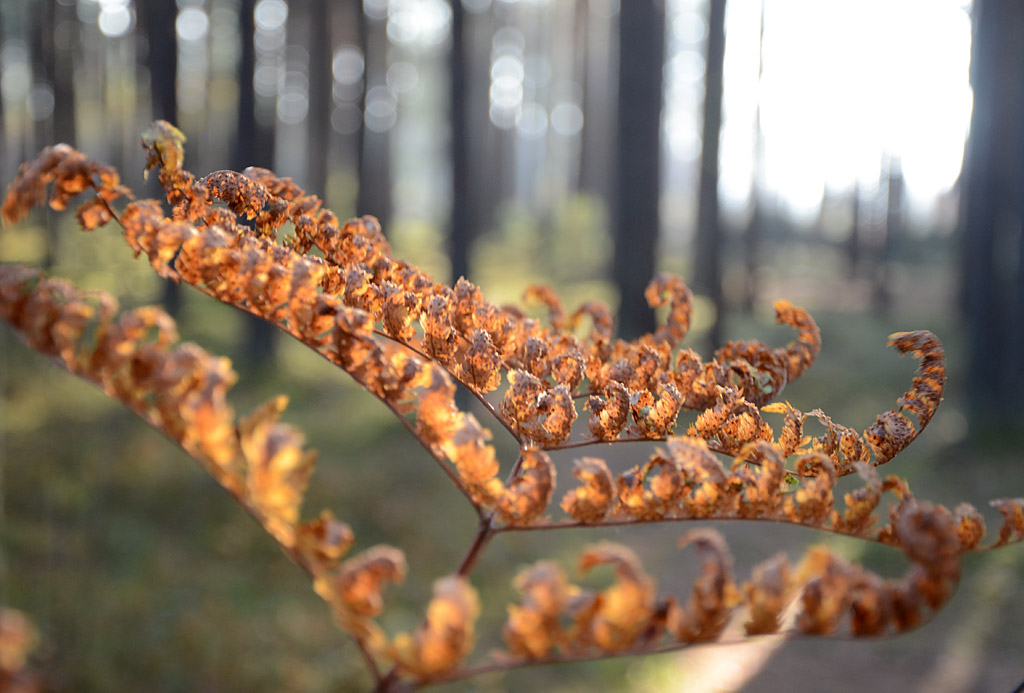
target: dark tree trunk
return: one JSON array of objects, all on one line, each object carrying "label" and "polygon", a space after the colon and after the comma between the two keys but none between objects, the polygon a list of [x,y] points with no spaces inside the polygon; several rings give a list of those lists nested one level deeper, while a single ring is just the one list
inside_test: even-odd
[{"label": "dark tree trunk", "polygon": [[698,202],[698,222],[696,235],[694,285],[696,291],[709,297],[715,307],[715,317],[708,334],[708,341],[712,348],[717,348],[722,342],[725,305],[723,300],[721,247],[722,237],[719,215],[718,183],[719,177],[719,141],[721,122],[725,41],[725,0],[710,0],[706,60],[705,93],[703,112],[702,147],[700,163]]},{"label": "dark tree trunk", "polygon": [[387,54],[387,40],[384,21],[370,18],[364,12],[360,12],[361,39],[365,64],[364,81],[364,96],[362,108],[364,118],[359,145],[359,186],[357,202],[357,215],[371,214],[378,218],[386,234],[389,228],[391,205],[390,144],[389,130],[380,128],[380,123],[373,128],[367,126],[367,97],[375,87],[386,88]]},{"label": "dark tree trunk", "polygon": [[470,133],[468,128],[467,99],[468,84],[467,41],[465,34],[465,12],[461,2],[455,0],[452,4],[452,40],[449,69],[450,89],[450,148],[452,171],[452,194],[449,235],[449,252],[451,263],[451,280],[453,284],[461,277],[469,277],[469,257],[472,234],[470,178],[469,172],[470,160]]},{"label": "dark tree trunk", "polygon": [[326,197],[331,136],[332,83],[331,68],[333,50],[331,28],[330,3],[326,0],[310,0],[309,27],[309,49],[310,53],[309,74],[309,154],[308,189],[322,198]]},{"label": "dark tree trunk", "polygon": [[582,2],[583,59],[584,63],[582,84],[583,96],[581,107],[584,113],[578,178],[580,190],[604,201],[610,210],[616,204],[612,194],[615,151],[614,147],[616,82],[609,76],[617,56],[618,45],[613,27],[613,20],[590,9],[589,2]]},{"label": "dark tree trunk", "polygon": [[509,164],[514,152],[515,135],[506,130],[495,127],[491,120],[489,105],[491,36],[506,24],[492,11],[466,18],[470,20],[462,32],[470,55],[467,64],[469,68],[468,126],[471,130],[471,140],[477,143],[470,165],[470,177],[477,186],[471,202],[471,228],[483,233],[495,228],[498,211],[504,199],[505,191],[512,189],[514,175]]},{"label": "dark tree trunk", "polygon": [[[137,7],[141,27],[145,34],[148,45],[146,64],[150,77],[151,106],[153,118],[166,120],[174,124],[178,123],[177,79],[178,51],[175,27],[177,8],[175,3],[162,0],[140,0]],[[181,287],[173,282],[165,281],[163,290],[162,303],[169,314],[176,317],[181,315],[183,300]]]},{"label": "dark tree trunk", "polygon": [[[343,178],[351,184],[345,189],[331,189],[332,196],[328,201],[332,209],[342,217],[350,217],[356,215],[359,164],[358,160],[363,130],[363,101],[362,96],[365,92],[365,55],[362,70],[355,79],[351,73],[351,65],[347,69],[343,82],[332,82],[332,136],[331,169],[346,174]],[[330,3],[332,47],[336,49],[358,47],[361,55],[363,44],[361,33],[362,0],[344,0]]]},{"label": "dark tree trunk", "polygon": [[976,428],[992,430],[1024,426],[1019,394],[1024,384],[1024,269],[1024,139],[1024,41],[1024,3],[977,0],[974,4],[974,35],[972,45],[971,78],[974,94],[974,105],[965,159],[961,235],[961,300],[970,340],[970,371],[968,382],[972,422]]},{"label": "dark tree trunk", "polygon": [[613,279],[620,292],[619,329],[622,337],[634,337],[654,329],[654,316],[644,300],[644,289],[654,274],[656,248],[660,224],[659,208],[660,186],[660,121],[662,102],[662,73],[664,58],[664,4],[659,0],[631,0],[621,4],[619,19],[620,48],[617,141],[617,191],[614,239]]},{"label": "dark tree trunk", "polygon": [[[260,123],[257,117],[257,100],[254,85],[254,76],[256,57],[254,12],[256,0],[241,0],[240,17],[241,50],[238,66],[238,80],[239,90],[237,130],[233,156],[235,169],[242,170],[250,165],[272,169],[274,165],[274,132],[272,128]],[[249,368],[256,369],[272,364],[276,355],[277,329],[265,321],[246,314],[243,319],[243,339],[241,351]]]},{"label": "dark tree trunk", "polygon": [[162,0],[139,0],[138,7],[139,21],[147,39],[148,47],[146,66],[150,75],[150,88],[152,99],[152,115],[154,119],[163,119],[176,124],[178,119],[177,87],[177,39],[175,28],[177,9],[175,3]]},{"label": "dark tree trunk", "polygon": [[240,0],[240,22],[241,48],[238,66],[238,84],[239,88],[237,132],[234,147],[234,168],[241,170],[249,166],[255,166],[272,169],[274,165],[274,127],[259,123],[257,116],[258,103],[253,81],[256,58],[254,10],[257,3],[256,0]]},{"label": "dark tree trunk", "polygon": [[46,89],[52,89],[55,78],[55,56],[56,52],[54,43],[55,3],[45,2],[38,2],[31,7],[30,50],[32,89],[29,98],[32,103],[31,114],[34,122],[33,131],[33,149],[38,150],[52,142],[53,136],[53,113],[41,113],[43,94]]},{"label": "dark tree trunk", "polygon": [[77,136],[75,120],[76,109],[74,85],[74,68],[76,60],[80,58],[79,43],[80,38],[79,29],[81,25],[77,18],[74,7],[55,2],[54,13],[54,72],[53,79],[54,99],[53,136],[56,141],[72,143],[77,143]]},{"label": "dark tree trunk", "polygon": [[[52,89],[55,69],[54,62],[55,56],[54,35],[54,8],[52,3],[40,2],[31,7],[30,23],[30,58],[32,81],[30,100],[30,114],[33,120],[32,145],[28,148],[33,154],[53,141],[53,114],[43,112],[46,89]],[[56,264],[59,252],[59,238],[56,224],[47,209],[45,213],[46,239],[46,252],[43,262],[44,269],[50,269]]]}]

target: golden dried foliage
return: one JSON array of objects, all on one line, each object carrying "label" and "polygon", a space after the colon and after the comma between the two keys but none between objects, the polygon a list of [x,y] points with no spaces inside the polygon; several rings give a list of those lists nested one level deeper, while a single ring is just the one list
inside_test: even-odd
[{"label": "golden dried foliage", "polygon": [[[666,321],[654,332],[630,342],[616,338],[609,308],[591,301],[569,312],[550,286],[528,287],[523,302],[546,308],[546,320],[536,319],[520,308],[492,304],[464,277],[447,287],[393,254],[377,220],[368,216],[341,223],[316,197],[265,169],[215,172],[198,179],[183,168],[184,134],[160,120],[143,135],[147,170],[157,169],[168,209],[156,200],[132,200],[115,171],[62,144],[48,148],[20,170],[2,205],[3,221],[13,224],[43,202],[63,210],[78,193],[94,193],[79,207],[78,220],[87,231],[115,220],[135,255],[145,255],[156,273],[272,323],[344,371],[392,410],[480,516],[478,534],[457,572],[437,580],[421,626],[390,637],[379,624],[387,585],[403,581],[408,569],[401,549],[380,544],[347,558],[356,541],[351,529],[327,510],[303,522],[302,503],[316,460],[297,429],[280,421],[287,399],[277,398],[238,420],[226,396],[236,377],[228,362],[178,338],[175,323],[157,307],[118,312],[116,299],[18,265],[0,265],[0,315],[28,345],[122,402],[177,443],[236,498],[305,571],[341,626],[357,640],[382,691],[407,683],[460,678],[489,667],[665,649],[719,639],[730,618],[742,618],[747,635],[778,632],[783,611],[795,604],[797,631],[809,634],[875,635],[902,631],[922,623],[948,599],[958,579],[962,553],[1024,540],[1024,499],[992,500],[1003,519],[996,539],[985,544],[986,522],[973,505],[961,504],[955,512],[915,499],[903,479],[879,477],[876,466],[889,462],[924,430],[941,402],[946,371],[941,343],[927,330],[894,334],[889,345],[921,362],[909,390],[862,432],[833,421],[825,412],[776,401],[786,385],[809,370],[821,348],[821,333],[807,312],[782,300],[775,304],[777,320],[797,333],[786,347],[771,347],[756,341],[730,342],[706,361],[682,345],[691,324],[692,295],[681,278],[661,273],[650,282],[645,295],[652,308],[667,305]],[[475,668],[464,663],[472,650],[481,602],[468,579],[487,541],[499,532],[661,521],[736,518],[792,523],[888,544],[904,552],[911,566],[901,579],[884,579],[819,547],[794,563],[779,555],[755,567],[748,580],[737,583],[726,543],[712,530],[689,531],[681,540],[698,554],[699,574],[685,598],[661,594],[633,550],[606,541],[583,550],[578,568],[583,572],[608,564],[615,578],[601,591],[575,586],[560,565],[545,560],[521,571],[513,583],[522,600],[508,606],[503,635],[508,649]],[[574,460],[570,485],[555,508],[557,469],[551,453],[568,447],[658,440],[664,447],[617,475],[597,456]],[[504,481],[489,429],[455,404],[457,386],[464,386],[518,443],[521,453]],[[836,496],[838,479],[856,472],[863,485]],[[684,435],[675,435],[682,410],[696,412]],[[575,425],[580,403],[588,413],[586,431]],[[783,415],[774,428],[765,415]]]},{"label": "golden dried foliage", "polygon": [[733,607],[740,602],[740,596],[732,576],[732,558],[722,537],[715,530],[693,530],[680,539],[680,546],[694,545],[701,561],[700,574],[694,583],[692,592],[685,605],[673,604],[668,616],[668,629],[676,639],[682,642],[704,642],[713,640],[718,637],[724,627]]},{"label": "golden dried foliage", "polygon": [[578,589],[571,586],[565,573],[559,565],[551,561],[541,561],[519,572],[513,583],[516,591],[523,595],[521,604],[507,606],[508,617],[502,634],[511,654],[528,659],[542,659],[552,653],[556,647],[565,647],[567,635],[559,618],[568,608],[572,600],[578,593]]},{"label": "golden dried foliage", "polygon": [[605,461],[599,458],[584,457],[576,460],[573,465],[573,474],[583,484],[567,492],[561,502],[561,508],[574,519],[584,523],[595,523],[604,518],[613,505],[616,495],[614,481]]},{"label": "golden dried foliage", "polygon": [[475,623],[480,611],[479,598],[475,590],[463,576],[447,576],[434,582],[433,596],[428,605],[424,622],[414,634],[401,633],[395,639],[393,646],[393,655],[399,669],[419,680],[428,680],[440,677],[454,669],[473,648]]}]

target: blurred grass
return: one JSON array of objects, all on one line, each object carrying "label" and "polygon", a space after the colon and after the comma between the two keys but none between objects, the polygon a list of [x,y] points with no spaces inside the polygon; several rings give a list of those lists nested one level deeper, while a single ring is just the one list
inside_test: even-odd
[{"label": "blurred grass", "polygon": [[[6,330],[0,330],[0,464],[3,506],[0,520],[0,601],[32,615],[45,637],[40,663],[54,690],[269,691],[365,691],[370,683],[357,654],[306,580],[249,517],[184,454],[96,390],[30,353]],[[333,367],[291,339],[283,339],[276,368],[256,373],[240,362],[239,313],[188,289],[180,327],[183,337],[236,360],[247,375],[232,392],[237,412],[245,413],[280,391],[292,397],[284,419],[300,427],[321,455],[306,501],[306,517],[327,506],[355,529],[358,550],[383,541],[403,547],[411,565],[408,583],[389,590],[388,632],[417,627],[433,579],[454,569],[475,532],[475,515],[417,443],[391,419],[389,411]],[[962,402],[962,331],[942,301],[920,301],[913,292],[887,316],[873,316],[843,303],[828,254],[803,259],[807,272],[767,274],[764,298],[789,297],[808,306],[822,327],[824,347],[818,363],[782,396],[806,411],[818,405],[837,421],[862,430],[908,387],[916,364],[885,348],[888,333],[927,326],[944,340],[951,365],[946,401],[925,435],[882,472],[905,475],[918,496],[949,505],[969,499],[997,526],[984,501],[1024,489],[1016,441],[968,441]],[[572,571],[580,546],[606,537],[633,545],[665,588],[681,592],[696,569],[690,554],[674,547],[684,525],[514,534],[496,537],[473,576],[485,605],[478,654],[494,647],[517,568],[540,558],[557,558]],[[809,663],[832,662],[831,675],[848,663],[900,657],[913,661],[920,681],[984,596],[976,581],[1000,562],[1022,562],[1020,547],[969,559],[962,592],[932,626],[894,641],[862,643],[791,643],[767,664],[756,683],[784,680],[791,690],[819,690],[828,679]],[[478,246],[479,279],[491,299],[510,302],[532,281],[555,282],[570,308],[586,298],[615,299],[611,288],[594,280],[608,252],[599,235],[572,271],[559,272],[583,236],[546,234],[515,217],[501,236]],[[669,655],[515,671],[454,685],[451,690],[594,690],[684,690],[686,660]],[[89,236],[63,228],[61,260],[52,273],[115,293],[131,306],[156,300],[161,289],[143,260],[134,261],[112,228]],[[792,551],[823,536],[809,530],[751,523],[723,523],[742,579],[751,565],[783,548]],[[1011,602],[995,616],[983,652],[994,672],[1024,649],[1022,607]],[[784,344],[792,334],[774,325],[767,302],[751,316],[731,316],[726,336]],[[827,538],[848,555],[894,575],[903,569],[902,558],[883,547]],[[41,250],[33,230],[0,233],[0,259],[39,263]],[[647,447],[618,446],[606,449],[614,470],[643,460]],[[409,224],[396,245],[416,247],[437,235],[429,229]],[[515,449],[500,426],[493,430],[507,468]],[[600,224],[584,206],[556,225],[560,230],[578,217]],[[572,455],[555,456],[564,489]],[[784,676],[808,664],[796,684]],[[867,682],[889,674],[870,672]]]}]

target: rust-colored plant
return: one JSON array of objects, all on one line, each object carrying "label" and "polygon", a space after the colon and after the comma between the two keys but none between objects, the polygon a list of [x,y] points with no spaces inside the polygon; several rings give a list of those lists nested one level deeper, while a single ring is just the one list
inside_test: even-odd
[{"label": "rust-colored plant", "polygon": [[[1024,540],[1024,498],[993,500],[1005,521],[987,545],[984,521],[966,502],[952,511],[914,497],[904,480],[877,473],[927,427],[943,397],[945,365],[942,345],[927,330],[893,334],[889,345],[921,362],[910,389],[862,432],[778,399],[788,383],[806,373],[820,351],[820,331],[805,310],[779,300],[776,318],[797,334],[787,347],[732,341],[707,360],[681,345],[691,324],[691,293],[679,277],[658,275],[647,288],[648,303],[669,308],[664,326],[632,342],[615,338],[609,308],[590,301],[570,313],[549,287],[531,286],[524,301],[547,306],[546,322],[489,302],[464,277],[448,287],[394,256],[376,220],[368,216],[342,223],[313,196],[264,169],[215,172],[199,179],[182,168],[184,135],[160,120],[143,136],[148,171],[156,168],[171,213],[155,200],[135,200],[114,171],[63,144],[48,148],[19,172],[2,205],[4,223],[17,222],[36,204],[63,210],[78,193],[93,193],[76,214],[85,231],[116,221],[136,255],[145,254],[156,273],[267,320],[340,368],[390,408],[475,510],[480,524],[455,572],[437,578],[421,625],[412,632],[389,634],[379,625],[387,584],[403,580],[409,568],[401,548],[374,545],[353,554],[354,532],[327,510],[303,520],[302,501],[315,460],[297,429],[278,421],[287,401],[279,396],[247,416],[237,417],[226,396],[236,377],[227,360],[179,340],[173,320],[154,306],[119,313],[116,300],[20,265],[0,265],[0,314],[27,344],[122,402],[192,456],[251,514],[309,576],[339,626],[355,639],[381,692],[527,664],[653,652],[719,640],[729,620],[740,618],[749,637],[778,632],[785,609],[794,607],[793,630],[802,634],[871,636],[905,631],[924,622],[949,599],[958,581],[962,554]],[[616,578],[601,591],[575,586],[561,565],[545,559],[523,569],[512,581],[522,598],[507,607],[503,651],[472,657],[480,601],[471,581],[475,565],[491,538],[502,532],[732,518],[792,523],[890,545],[904,552],[911,566],[901,579],[885,579],[818,546],[793,564],[782,554],[737,577],[723,537],[708,528],[689,532],[679,541],[700,563],[690,594],[664,594],[630,548],[604,541],[580,553],[579,571],[608,564]],[[557,493],[552,451],[631,441],[659,441],[655,454],[616,476],[599,457],[581,456],[562,475],[566,488]],[[456,386],[466,387],[519,444],[518,458],[504,479],[487,428],[455,403]],[[864,485],[836,500],[837,479],[857,474]],[[686,431],[675,430],[682,409],[699,412]],[[816,438],[803,432],[809,417],[825,430]]]}]

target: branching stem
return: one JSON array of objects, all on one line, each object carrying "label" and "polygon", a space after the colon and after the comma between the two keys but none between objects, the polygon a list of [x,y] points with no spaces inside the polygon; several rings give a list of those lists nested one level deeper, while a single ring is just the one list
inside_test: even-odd
[{"label": "branching stem", "polygon": [[497,530],[493,527],[493,519],[490,515],[481,520],[478,530],[470,546],[460,564],[456,574],[464,578],[469,576],[472,572],[481,554]]}]

